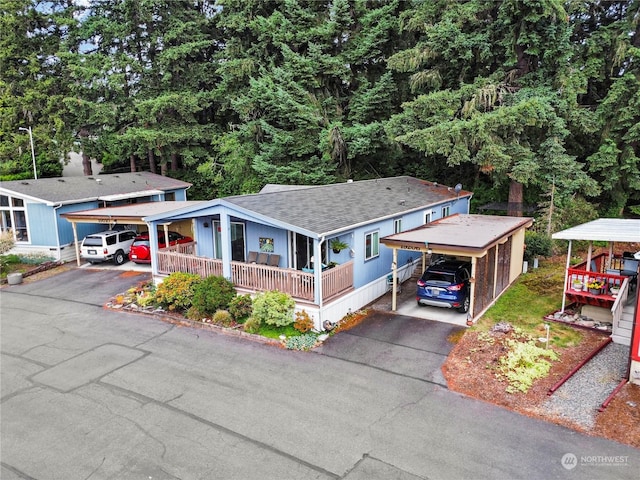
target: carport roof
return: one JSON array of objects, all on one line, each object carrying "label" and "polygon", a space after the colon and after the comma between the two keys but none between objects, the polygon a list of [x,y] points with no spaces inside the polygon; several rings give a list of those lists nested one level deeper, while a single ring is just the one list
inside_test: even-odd
[{"label": "carport roof", "polygon": [[161,202],[151,202],[87,210],[61,214],[62,217],[72,222],[83,223],[100,223],[121,224],[145,224],[143,218],[151,215],[164,214],[186,207],[193,207],[205,202],[201,201],[163,201]]},{"label": "carport roof", "polygon": [[457,214],[435,221],[414,229],[384,237],[380,241],[388,247],[403,248],[414,250],[438,250],[457,251],[468,254],[481,254],[493,245],[507,238],[514,232],[522,228],[526,228],[532,225],[534,219],[527,217],[516,217],[467,214]]},{"label": "carport roof", "polygon": [[632,219],[601,218],[573,227],[557,232],[552,235],[552,239],[571,240],[580,240],[601,241],[631,243],[640,242],[640,219]]}]

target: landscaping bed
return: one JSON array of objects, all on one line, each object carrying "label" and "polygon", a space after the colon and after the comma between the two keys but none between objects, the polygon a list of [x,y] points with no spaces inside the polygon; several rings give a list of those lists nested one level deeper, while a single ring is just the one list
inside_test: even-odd
[{"label": "landscaping bed", "polygon": [[489,343],[480,339],[481,331],[467,331],[454,347],[443,366],[443,373],[450,389],[515,411],[522,414],[563,425],[590,435],[600,436],[640,448],[640,386],[627,383],[603,412],[597,414],[595,427],[591,429],[585,428],[555,414],[544,407],[548,397],[549,389],[553,386],[583,360],[597,347],[607,340],[608,336],[598,332],[585,331],[579,345],[555,349],[559,355],[559,359],[553,362],[548,376],[535,381],[527,393],[507,393],[507,382],[498,380],[495,375],[495,368],[499,357],[505,354],[504,345],[500,342]]}]

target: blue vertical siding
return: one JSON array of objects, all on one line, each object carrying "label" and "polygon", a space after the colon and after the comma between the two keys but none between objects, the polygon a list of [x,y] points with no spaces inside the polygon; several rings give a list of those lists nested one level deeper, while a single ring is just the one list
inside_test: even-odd
[{"label": "blue vertical siding", "polygon": [[48,247],[57,245],[55,224],[54,219],[54,211],[51,207],[41,203],[27,203],[26,208],[29,226],[29,244],[36,246],[46,246]]}]

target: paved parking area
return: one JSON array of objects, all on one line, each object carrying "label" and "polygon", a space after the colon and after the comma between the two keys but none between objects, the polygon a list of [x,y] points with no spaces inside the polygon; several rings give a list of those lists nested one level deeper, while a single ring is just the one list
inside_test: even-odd
[{"label": "paved parking area", "polygon": [[[289,480],[320,479],[370,480],[385,479],[554,479],[599,478],[637,480],[640,458],[636,449],[536,420],[448,391],[436,374],[449,347],[446,329],[456,327],[397,316],[372,316],[366,324],[331,339],[320,354],[290,351],[204,330],[175,326],[153,317],[103,309],[104,301],[147,277],[148,273],[82,267],[42,280],[0,289],[1,354],[0,369],[0,479],[74,480],[265,479]],[[619,458],[618,464],[562,466],[566,454],[590,458],[603,456]]]}]

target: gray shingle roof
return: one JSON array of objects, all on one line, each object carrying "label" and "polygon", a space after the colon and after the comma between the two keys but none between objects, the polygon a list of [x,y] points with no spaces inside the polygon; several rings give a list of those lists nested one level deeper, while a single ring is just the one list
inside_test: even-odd
[{"label": "gray shingle roof", "polygon": [[0,189],[8,191],[23,196],[41,200],[50,203],[60,203],[67,204],[96,199],[103,197],[122,195],[136,197],[135,193],[142,194],[154,191],[165,191],[189,187],[191,184],[168,177],[147,172],[136,172],[134,173],[125,173],[98,175],[91,177],[84,176],[30,179],[4,182],[0,183]]},{"label": "gray shingle roof", "polygon": [[[400,215],[404,213],[421,209],[458,197],[452,188],[406,176],[396,177],[281,190],[274,188],[258,194],[229,197],[223,199],[237,206],[316,233],[321,235],[339,231],[355,225],[366,223],[376,220]],[[459,198],[472,196],[470,192],[460,191]]]}]

